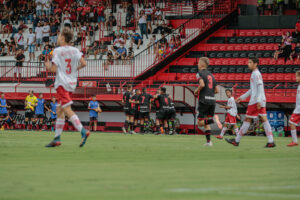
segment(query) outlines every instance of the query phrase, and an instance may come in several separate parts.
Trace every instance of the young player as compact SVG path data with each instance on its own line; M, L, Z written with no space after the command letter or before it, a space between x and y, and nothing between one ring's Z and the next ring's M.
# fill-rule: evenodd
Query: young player
M70 46L73 38L73 33L70 28L64 27L58 37L57 44L60 46L54 50L53 55L52 62L48 61L45 62L45 65L48 71L52 72L56 72L55 87L57 94L58 101L57 112L57 118L55 128L55 136L53 140L45 147L55 147L61 145L61 141L60 137L65 123L65 114L73 125L81 134L81 141L79 147L83 147L85 144L90 132L83 127L78 117L71 108L72 101L71 96L72 92L76 89L77 81L78 71L86 66L86 62L81 52L77 48Z
M169 96L170 95L166 94L166 88L164 87L162 87L159 92L159 95L156 95L155 98L157 100L156 103L157 108L159 108L156 113L159 123L157 123L157 129L158 133L157 134L167 133L168 125L169 109ZM161 127L158 127L159 126Z
M132 85L127 85L127 90L123 95L122 102L124 105L123 109L124 109L125 114L126 118L125 120L124 127L122 127L123 132L126 133L130 130L128 129L134 125L130 123L134 121L134 113L132 109L131 108L130 100L132 96Z
M30 122L34 117L35 112L35 108L37 105L37 100L36 96L34 96L32 89L30 92L29 90L29 95L26 97L25 102L25 130L29 130L28 127L28 125Z
M158 98L157 98L160 93L160 90L157 90L157 91L154 98L154 103L156 111L156 118L155 123L156 129L155 134L160 134L164 133L163 126L161 123L161 120L158 118L159 114L160 106L161 106Z
M176 130L175 126L176 112L175 106L170 96L168 97L169 103L168 118L169 119L168 123L169 127L169 134L171 135L175 134Z
M226 89L225 91L228 98L227 105L222 105L219 107L226 109L227 111L225 122L225 124L222 130L220 135L216 136L217 139L223 139L223 137L225 133L231 125L232 126L233 126L235 134L236 133L238 133L238 129L236 124L237 108L234 97L232 96L232 92L230 89Z
M49 109L45 104L45 100L43 98L43 94L41 93L40 92L39 97L37 100L37 105L35 109L35 118L33 120L33 128L36 128L36 124L38 120L39 121L38 125L40 130L42 130L43 123L44 117L45 119L45 114L44 109L45 107L48 111Z
M131 105L131 109L134 110L134 119L133 126L131 132L132 134L136 134L137 133L135 131L137 127L140 127L140 123L137 123L140 121L140 117L139 98L141 94L141 93L140 89L135 89L135 93L130 100Z
M291 130L292 142L287 145L289 147L297 146L298 144L297 133L296 126L300 124L300 75L300 71L297 71L296 74L296 82L298 82L299 84L297 89L296 106L291 117L289 121L289 125Z
M6 122L8 126L10 129L14 129L15 127L16 122L17 110L15 109L11 110L10 111L7 118Z
M89 113L90 119L89 127L91 131L92 129L91 127L93 123L94 123L94 129L95 133L97 130L98 114L99 113L103 112L102 111L99 105L99 103L96 99L96 95L94 95L93 94L92 99L89 103L88 108L90 111Z
M7 104L4 93L1 94L0 105L0 121L1 129L4 129L4 126L3 126L6 121L8 118L8 113L7 108L9 108L9 106Z
M139 119L140 117L140 121L141 131L139 132L144 133L145 131L145 124L148 127L149 120L151 108L150 109L151 102L153 98L153 96L147 93L147 89L145 88L143 88L142 93L139 97L138 101L140 102L139 107L140 111L139 112L140 114Z
M55 122L57 118L56 111L56 107L57 109L58 104L55 97L53 95L52 100L50 104L50 109L47 110L50 112L51 124L51 131L54 131L55 126Z
M199 96L198 113L198 128L200 127L204 127L207 142L203 145L208 146L212 146L211 137L211 129L210 124L214 123L214 119L213 118L214 116L216 103L215 94L219 92L219 89L216 83L216 81L214 77L207 69L207 68L209 64L209 59L206 57L201 57L199 61L198 66L199 71L197 75L198 81L199 81L199 85L195 91L194 92L195 96ZM218 118L216 118L216 123L219 124ZM220 124L219 126L220 129Z
M248 61L248 67L252 72L250 82L250 89L243 95L236 100L237 104L242 100L246 99L247 97L251 96L248 106L246 114L246 118L243 123L242 126L237 134L235 139L226 139L227 142L235 146L239 146L240 141L243 135L247 132L249 127L252 120L260 116L260 119L263 123L264 129L268 138L268 142L265 147L268 148L272 148L276 146L273 140L273 136L271 128L267 118L266 105L266 100L263 81L261 74L258 69L258 65L259 61L257 57L251 57Z

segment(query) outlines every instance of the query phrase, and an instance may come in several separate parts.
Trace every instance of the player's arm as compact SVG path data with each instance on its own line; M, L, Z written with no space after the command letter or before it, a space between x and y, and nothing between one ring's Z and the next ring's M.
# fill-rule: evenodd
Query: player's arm
M250 88L247 92L236 99L236 102L239 103L240 101L245 99L251 95L251 90Z
M215 94L218 94L220 92L218 84L215 88L215 92L214 90Z
M199 85L198 86L194 92L195 95L199 95L200 91L205 87L205 84L202 78L199 80Z
M83 56L82 58L81 56L80 63L80 64L77 69L78 71L83 68L86 67L86 61Z
M100 106L97 107L99 108L97 108L99 113L102 113L102 110Z
M256 103L257 101L257 108L260 109L261 107L262 102L263 104L263 98L264 90L263 86L262 81L258 81L257 91L258 91L257 99Z
M49 111L49 109L46 104L44 104L44 108Z
M57 65L49 61L51 60L47 59L47 61L45 63L46 69L50 72L56 72L57 68Z

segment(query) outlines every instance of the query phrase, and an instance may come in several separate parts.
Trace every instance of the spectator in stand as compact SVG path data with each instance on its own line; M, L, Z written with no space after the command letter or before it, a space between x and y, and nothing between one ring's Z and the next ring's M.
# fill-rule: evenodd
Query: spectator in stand
M137 49L139 49L140 45L143 44L142 38L140 34L138 32L137 34L135 30L133 30L133 33L131 37L131 46L133 49L133 43L137 45Z
M128 54L126 59L133 59L134 57L134 52L132 47L129 47L128 51L129 49Z
M164 33L171 33L173 28L171 24L165 20L164 19L163 29Z
M279 59L277 58L283 57L283 49L284 49L280 43L278 46L278 48L279 49L275 50L274 55L274 59L277 60Z
M63 18L63 22L64 26L71 28L71 16L69 12L68 11L67 9L64 13Z
M143 40L143 36L146 35L147 40L148 38L147 23L147 18L143 10L141 10L138 22L138 24L141 34Z
M134 25L135 20L134 15L135 14L127 13L126 16L126 27L133 27Z
M160 22L162 19L162 12L159 7L157 7L154 15L154 20L152 21L156 23L153 24L157 25L159 20Z
M157 42L156 37L154 34L151 39L150 37L150 41L147 46L149 55L150 53L150 48L148 47L152 46L153 51L156 52L157 51L156 46Z
M117 35L116 40L115 38L114 42L112 46L112 50L115 52L117 49L118 51L119 46L120 48L123 43L124 45L124 41L123 38L120 37L120 35Z
M117 24L116 19L112 12L111 12L109 17L108 18L106 22L106 27L107 31L111 31L114 25L115 27Z
M172 35L168 45L170 49L170 51L172 51L176 48L175 37L176 36Z
M114 38L114 41L118 34L119 35L121 36L123 34L123 30L122 30L121 26L117 26L117 31L116 29L113 33L113 40Z
M284 33L282 36L282 43L284 44L288 39L292 39L292 37L289 31L287 31L285 35Z
M163 47L167 47L168 46L168 42L166 38L165 39L165 35L163 32L161 35L160 43Z
M153 34L160 34L164 32L164 27L163 29L164 24L164 20L160 19L157 19L157 23L156 21L157 25L158 26L154 29Z
M17 51L17 46L14 38L12 36L10 43L11 52L13 52L13 55L16 55Z
M42 16L43 10L42 6L43 6L42 0L35 0L36 6L36 14L38 17Z
M50 31L50 27L48 23L46 22L45 21L43 28L42 27L43 33L43 41L47 46L49 42Z
M48 16L50 15L51 9L51 1L53 0L42 0L44 1L43 4L43 10L45 15Z
M108 46L104 43L104 40L101 40L99 47L99 51L100 55L99 59L102 59L103 55L106 55L108 50Z
M2 55L4 56L8 55L9 57L11 55L11 51L12 51L11 45L8 40L5 40L5 44L4 51L2 51Z
M4 37L8 37L12 32L13 28L11 24L6 24L4 27L2 32L3 36ZM4 35L7 34L7 36Z
M107 55L107 59L104 66L104 70L108 70L108 66L114 63L113 62L114 57L112 51L108 50Z
M94 42L93 43L88 49L87 52L87 59L90 55L94 55L95 60L97 55L98 55L99 51L99 47L97 42L96 41Z
M100 27L104 27L105 17L104 10L105 12L105 7L103 6L101 0L98 5L99 6L96 6L94 10L95 16L97 16L97 21L99 29Z
M296 60L300 60L300 44L298 41L295 47L293 52L292 53L292 57L298 59Z
M3 30L3 26L7 26L6 25L10 23L8 23L9 21L9 10L7 6L5 5L4 4L4 8L2 12L1 25L1 30Z
M39 58L38 58L40 62L43 61L47 61L49 59L51 50L49 49L49 45L47 45L44 47L44 51L43 49L42 54L40 54Z
M145 14L147 18L147 27L146 31L148 32L149 29L150 33L152 33L152 24L151 26L152 18L153 10L150 5L149 3L148 3L144 10Z
M78 44L79 46L82 41L82 36L81 32L77 32L77 36L75 42L73 43L77 46Z
M20 24L18 27L18 31L21 30L24 32L28 27L24 24L23 19L22 21L21 19Z
M0 55L3 56L3 52L5 47L5 45L0 38Z
M288 37L286 41L285 39L283 52L285 61L286 62L288 58L291 60L292 60L292 37Z
M17 44L17 48L20 49L24 50L24 37L22 31L23 30L19 30L18 32L14 37L15 43Z
M124 46L124 44L121 44L120 48L118 48L114 56L114 58L115 60L120 59L124 60L126 58L127 54L127 50Z
M15 57L16 61L16 67L14 69L14 81L17 81L17 73L18 75L18 80L21 81L21 76L22 72L23 62L25 61L25 57L23 53L23 50L22 49L18 49L17 53Z
M128 0L122 0L123 13L124 12L125 13L128 7Z
M180 35L176 35L175 40L176 47L174 48L179 48L181 45L181 40Z
M294 32L292 34L292 38L294 38L296 42L300 42L300 32L299 32L297 27L296 27Z
M35 33L33 33L32 27L31 29L30 27L28 36L27 41L27 47L29 51L29 61L34 60L35 58L34 51L35 53L35 47L36 37Z
M42 49L43 32L43 29L42 22L41 22L39 23L38 24L38 28L37 26L35 31L36 35L36 49L37 51L39 46L40 50Z
M52 46L55 46L57 41L58 27L54 21L53 20L50 24L50 42Z

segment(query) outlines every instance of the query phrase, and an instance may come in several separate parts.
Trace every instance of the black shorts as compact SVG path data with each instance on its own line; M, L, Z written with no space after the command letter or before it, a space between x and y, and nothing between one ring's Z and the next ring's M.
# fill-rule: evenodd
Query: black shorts
M137 110L135 110L134 118L136 119L140 119L140 112Z
M124 108L125 115L128 116L126 115L133 116L135 115L135 110L133 109L128 108Z
M35 118L36 118L40 119L45 117L45 115L43 114L35 114Z
M3 113L5 114L0 114L0 118L6 118L7 117L7 113Z
M204 103L199 102L198 109L198 119L201 120L208 118L212 118L214 116L215 110L215 104L211 105L207 104L202 104Z
M175 119L176 117L176 110L172 109L170 109L168 115L168 119Z
M25 112L25 118L30 118L30 119L34 117L35 114L34 111L30 110L32 109L27 109Z
M145 118L149 119L149 112L140 112L140 117L138 118L142 119L146 119Z
M98 117L90 117L90 121L92 122L93 121L97 121L98 119Z
M168 112L169 114L168 109L158 109L160 110L156 111L156 115L157 119L162 120L167 120L168 118Z
M43 42L49 42L49 36L45 37L43 37Z
M57 118L51 118L51 122L55 122Z

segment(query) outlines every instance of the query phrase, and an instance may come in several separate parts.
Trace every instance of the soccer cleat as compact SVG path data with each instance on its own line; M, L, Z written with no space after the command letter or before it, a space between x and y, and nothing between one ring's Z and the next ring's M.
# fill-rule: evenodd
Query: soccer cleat
M222 140L223 138L223 136L219 135L218 135L214 137L217 137L215 138Z
M46 147L56 147L61 145L60 137L59 136L55 138L50 142L50 143L45 146Z
M276 146L274 142L272 143L267 143L265 146L265 148L274 148Z
M80 143L79 147L83 147L85 145L86 141L90 134L90 131L89 130L85 130L84 127L81 132L82 138L81 142Z
M298 146L298 143L297 143L293 141L287 145L289 147Z
M212 142L211 141L206 143L202 146L208 146L209 147L213 146Z
M122 130L125 135L127 132L125 128L126 127L122 127Z
M234 140L236 139L229 139L225 138L226 142L227 142L233 145L234 146L239 146L239 143Z
M222 129L223 126L219 119L219 116L218 115L214 115L214 118L217 125L219 129Z
M135 135L136 133L133 129L131 132L132 135Z

